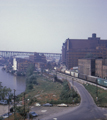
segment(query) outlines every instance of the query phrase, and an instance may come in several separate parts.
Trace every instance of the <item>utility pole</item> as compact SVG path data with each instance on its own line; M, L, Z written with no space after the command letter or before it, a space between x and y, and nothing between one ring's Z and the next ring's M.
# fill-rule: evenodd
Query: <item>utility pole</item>
M96 80L96 101L98 101L98 89L97 82L97 78Z
M29 120L29 99L27 99L28 107L28 120Z
M0 82L0 97L1 95L1 90L2 92L1 87L1 83L3 82Z
M1 87L1 83L3 82L0 82L0 89Z
M25 120L25 91L24 93L24 120Z
M15 92L16 90L14 88L14 120L15 120Z
M73 104L74 102L74 78L72 78L72 90L73 94L72 92L73 96Z

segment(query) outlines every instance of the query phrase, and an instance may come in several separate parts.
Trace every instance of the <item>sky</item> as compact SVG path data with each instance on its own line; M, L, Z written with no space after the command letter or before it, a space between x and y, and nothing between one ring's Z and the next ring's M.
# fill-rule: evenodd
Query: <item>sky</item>
M40 52L57 53L61 53L62 45L65 41L67 38L74 39L87 39L87 38L92 36L92 33L96 33L99 38L107 40L107 0L0 0L0 50L11 51L17 51L36 52Z

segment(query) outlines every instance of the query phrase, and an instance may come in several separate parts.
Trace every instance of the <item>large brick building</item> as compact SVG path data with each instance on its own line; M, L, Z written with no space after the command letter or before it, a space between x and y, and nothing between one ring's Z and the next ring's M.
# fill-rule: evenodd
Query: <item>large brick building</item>
M107 59L96 59L95 64L95 76L97 76L103 78L107 78Z
M31 64L33 63L29 60L20 58L14 58L13 61L13 66L12 66L14 71L25 72L26 72L26 71L30 64Z
M46 68L46 62L47 64L46 56L43 54L39 55L41 54L35 52L34 55L30 55L29 58L29 60L33 62L35 65L35 69L37 70L38 69L42 69Z
M96 58L98 59L78 59L78 69L79 73L83 74L90 75L102 78L106 78L107 80L107 59L98 58L100 59Z
M95 59L88 58L90 59L78 59L78 69L79 73L87 75L90 75L95 76Z
M46 63L47 61L46 60L46 56L44 54L38 55L40 54L35 52L34 55L30 55L29 58L29 60L35 63L42 62L42 63Z
M75 66L78 66L78 59L85 58L85 56L88 56L86 55L91 54L97 57L101 57L104 58L107 56L107 40L101 40L98 36L97 38L95 32L94 34L93 32L92 37L90 37L87 39L66 39L65 43L63 43L62 50L62 63L64 63L68 69L69 69Z

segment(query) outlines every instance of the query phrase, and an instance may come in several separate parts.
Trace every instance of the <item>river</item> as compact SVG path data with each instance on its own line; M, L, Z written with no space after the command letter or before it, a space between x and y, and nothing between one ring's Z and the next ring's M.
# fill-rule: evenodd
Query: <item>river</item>
M6 86L7 88L11 88L13 93L14 88L16 90L15 94L17 95L25 91L26 87L25 77L19 76L15 76L9 73L8 73L4 70L2 70L2 66L0 66L0 82L3 82L1 84L2 86Z

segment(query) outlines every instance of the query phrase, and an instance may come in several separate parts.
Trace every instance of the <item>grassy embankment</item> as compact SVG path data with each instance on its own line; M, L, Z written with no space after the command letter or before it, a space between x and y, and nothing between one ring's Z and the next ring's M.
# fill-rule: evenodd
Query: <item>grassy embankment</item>
M27 87L25 93L26 93L25 96L26 99L30 99L30 101L28 102L35 103L33 102L45 103L52 100L58 100L59 98L59 96L63 87L64 86L60 83L55 82L55 83L51 80L50 79L40 75L36 75L36 82L39 84L33 84L32 83L33 87L34 88L30 89L28 87L29 84L27 82ZM23 92L20 96L19 94L20 98L20 101L22 96L23 98Z
M55 104L64 103L71 104L78 103L80 102L80 98L78 94L72 89L70 89L68 84L66 80L64 83L57 82L53 82L52 78L51 78L37 74L33 74L29 76L26 80L26 85L27 85L25 93L25 114L24 111L24 106L20 107L16 107L16 113L18 112L23 117L27 115L29 109L28 104L30 105L34 105L37 101L38 102L42 104L49 102L50 103ZM23 106L24 104L24 93L21 94L16 97L17 101L23 101ZM28 101L29 98L29 103Z
M87 84L89 85L84 85L85 87L89 92L93 98L95 102L97 105L98 106L103 107L107 107L107 90L104 90L95 86L91 85ZM98 100L96 100L96 97L98 93ZM97 93L96 94L96 92L97 92Z
M77 96L77 93L71 89L71 90L68 88L67 83L63 84L62 84L58 82L54 82L51 80L50 79L52 78L48 78L44 76L40 75L37 75L36 73L36 80L37 84L32 84L33 85L33 88L30 86L31 89L29 89L29 85L30 85L32 85L28 83L27 84L27 88L25 92L26 93L25 96L26 99L30 99L29 101L30 105L36 103L34 102L38 102L42 104L49 102L53 104L58 104L63 102L66 103L73 104L71 103L76 103L80 102L80 98L78 94ZM19 96L20 100L21 100L23 96L23 94L19 95L20 97Z

